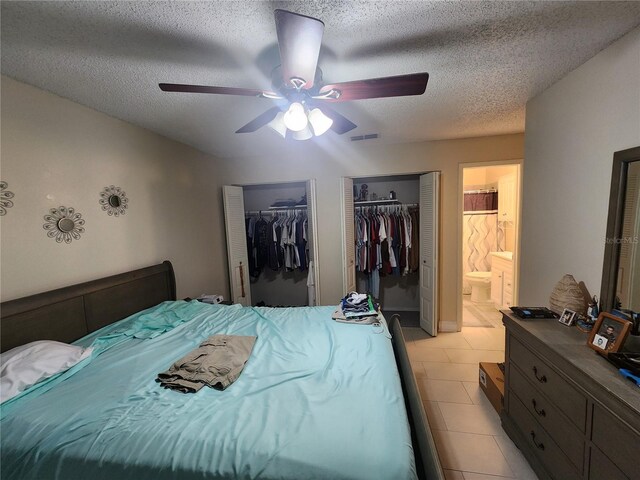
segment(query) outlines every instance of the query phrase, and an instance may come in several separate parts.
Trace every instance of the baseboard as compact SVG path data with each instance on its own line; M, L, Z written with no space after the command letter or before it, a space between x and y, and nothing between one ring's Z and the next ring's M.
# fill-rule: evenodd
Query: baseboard
M419 306L411 307L404 306L400 307L395 307L386 305L382 307L382 311L397 311L406 312L408 311L413 312L419 312Z
M441 321L439 325L439 332L457 332L458 330L457 322L453 321Z

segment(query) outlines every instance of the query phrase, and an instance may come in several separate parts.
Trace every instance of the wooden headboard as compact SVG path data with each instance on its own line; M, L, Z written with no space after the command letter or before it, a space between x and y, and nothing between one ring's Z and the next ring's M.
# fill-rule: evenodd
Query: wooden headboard
M176 300L176 288L173 267L168 260L161 264L46 292L1 303L0 308L0 352L37 340L55 340L63 342L71 342L118 320L167 300Z

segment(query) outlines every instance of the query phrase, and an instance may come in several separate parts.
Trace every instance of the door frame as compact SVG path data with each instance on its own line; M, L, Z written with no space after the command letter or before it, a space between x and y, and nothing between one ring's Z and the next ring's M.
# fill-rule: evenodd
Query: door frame
M316 186L312 192L306 191L307 195L313 195L313 218L311 219L312 225L312 238L314 242L314 277L315 285L316 305L322 305L320 294L320 262L318 261L319 255L319 244L317 198L316 192L317 190L317 180L313 177L300 180L285 180L281 181L273 180L267 180L258 182L234 183L224 184L227 185L241 187L252 187L266 185L305 184L305 190L308 190L308 182L313 182ZM267 213L269 210L265 210ZM250 290L250 282L249 287Z
M354 181L358 179L412 176L419 177L427 174L436 172L440 173L438 224L437 242L439 246L439 252L436 259L438 271L436 280L438 284L437 295L437 302L438 306L436 314L438 319L437 324L437 332L445 331L442 326L444 322L441 317L442 303L442 254L441 241L442 237L443 201L442 179L443 173L441 169L435 169L427 171L392 172L369 174L371 175L342 175L338 180L341 190L343 185L342 178L348 178ZM342 249L343 253L342 258L342 272L346 269L345 238L345 234L343 231L341 237L343 244ZM341 229L344 230L345 206L344 198L341 198ZM343 290L346 287L345 283L346 279L343 272ZM357 266L353 265L354 271ZM420 296L419 289L418 287L418 296Z
M344 229L345 208L342 187L344 178L349 178L352 182L357 179L370 178L399 177L412 177L414 176L420 178L421 175L425 175L432 172L439 172L442 176L442 170L430 170L427 172L423 171L417 172L395 173L377 173L370 175L342 175L338 180L340 183L340 215L341 223L340 228ZM342 280L342 289L345 290L347 281L344 273L347 267L347 260L345 251L346 245L344 245L345 241L345 234L343 230L342 235L342 273L343 271ZM354 264L353 269L355 270L356 266ZM344 291L346 295L348 292ZM353 200L355 202L355 196Z
M462 265L462 246L464 199L464 191L463 173L465 168L489 167L513 165L518 167L516 169L517 181L516 228L515 227L516 237L513 255L513 278L514 282L513 295L513 304L517 306L519 297L520 278L519 277L520 268L521 224L522 196L523 174L523 159L513 159L511 160L506 160L482 162L460 163L458 171L457 232L457 255L456 308L456 320L454 325L453 322L447 322L444 331L461 331L462 327L462 315L463 307L462 288L463 284Z

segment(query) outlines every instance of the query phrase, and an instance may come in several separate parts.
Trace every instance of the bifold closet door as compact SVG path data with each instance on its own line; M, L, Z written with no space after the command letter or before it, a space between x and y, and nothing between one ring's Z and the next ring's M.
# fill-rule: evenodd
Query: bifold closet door
M438 286L438 259L439 251L438 247L439 229L439 190L440 172L431 172L420 177L420 208L419 212L420 262L419 280L420 284L420 327L432 336L437 336L439 307L438 302L439 295Z
M341 197L343 209L342 211L343 253L343 284L344 294L356 290L355 255L355 236L354 213L353 180L350 178L341 178Z
M234 186L223 186L223 196L226 230L227 247L230 283L231 301L245 306L251 306L250 285L244 211L244 203L243 188Z
M314 299L309 298L309 305L312 306L320 305L319 263L318 256L318 234L317 221L316 198L316 182L314 178L306 182L307 208L308 241L310 258L313 262Z

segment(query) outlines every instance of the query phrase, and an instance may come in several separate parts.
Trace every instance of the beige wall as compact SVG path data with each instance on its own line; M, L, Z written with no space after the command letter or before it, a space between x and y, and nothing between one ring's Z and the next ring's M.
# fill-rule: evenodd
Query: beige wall
M238 159L221 163L219 173L222 182L229 184L250 183L265 183L313 178L317 179L317 191L319 239L319 261L322 304L334 304L343 296L342 275L342 246L340 220L340 178L424 172L438 170L442 172L441 183L442 193L441 256L442 320L456 323L456 289L457 241L458 175L459 163L520 159L523 155L523 134L478 138L394 145L367 144L363 143L334 142L332 132L328 134L317 143L305 142L294 143L289 146L290 151L285 155Z
M219 230L223 221L220 209L211 207L219 203L219 188L215 181L212 158L191 148L59 97L3 76L1 89L2 179L15 194L14 205L1 220L1 296L3 301L152 264L168 259L173 262L176 273L179 297L221 292L226 290L226 260L220 250L224 250L224 231ZM45 234L43 217L51 207L73 206L84 217L86 231L80 239L69 244L59 244ZM123 188L131 201L124 217L109 217L98 204L100 190L112 184Z
M549 295L555 284L566 273L573 274L578 281L584 281L591 294L599 294L600 290L613 152L640 145L640 28L637 28L566 76L527 104L521 247L521 304L547 305Z
M1 219L2 301L140 267L170 258L176 269L179 297L207 292L229 295L221 184L246 184L317 179L318 224L320 237L319 252L322 304L334 304L342 295L342 253L340 219L340 178L415 173L437 170L442 171L442 222L441 227L442 319L455 322L458 163L519 159L523 156L523 134L395 145L337 143L330 133L318 143L302 142L290 144L288 154L270 157L217 160L183 145L30 86L2 76L2 178L16 195L14 207ZM42 226L47 209L61 205L76 207L86 221L86 231L80 240L61 245L46 236ZM125 216L113 219L100 210L98 194L104 186L113 184L123 187L131 201Z

